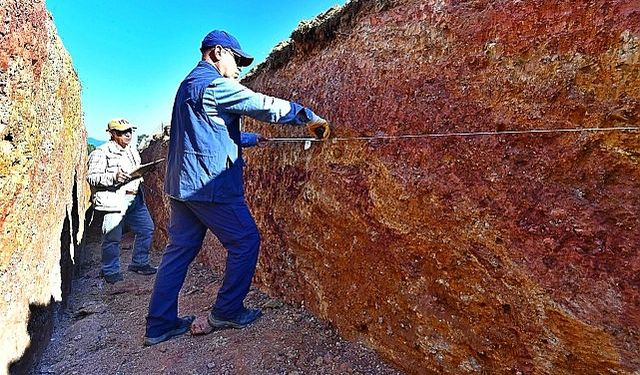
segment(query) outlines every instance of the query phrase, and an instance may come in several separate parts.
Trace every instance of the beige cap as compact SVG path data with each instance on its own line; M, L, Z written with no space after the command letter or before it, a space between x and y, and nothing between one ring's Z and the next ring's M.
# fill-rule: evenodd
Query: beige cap
M136 129L128 120L121 118L116 118L118 119L113 119L108 122L108 126L107 131L115 130L122 131L130 129Z

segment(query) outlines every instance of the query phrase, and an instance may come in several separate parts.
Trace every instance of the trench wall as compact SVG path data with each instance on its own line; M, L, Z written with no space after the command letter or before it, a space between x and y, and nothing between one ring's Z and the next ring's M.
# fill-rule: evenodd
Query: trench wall
M25 373L47 343L55 307L70 288L73 263L82 234L82 224L88 203L85 185L86 167L86 133L83 125L80 98L80 84L70 58L61 41L43 1L1 0L0 5L0 359L0 373Z
M302 145L281 144L246 151L246 195L262 234L262 247L256 281L274 295L305 305L348 337L364 341L408 373L582 374L629 373L640 370L640 217L640 135L636 132L593 133L362 141L330 141L303 151ZM493 1L400 0L394 1L354 1L303 24L242 82L255 90L304 103L332 122L335 137L376 136L455 132L627 126L638 126L640 105L640 7L637 1ZM304 129L245 121L246 128L270 136L307 136ZM215 240L208 239L202 255L217 269L224 254ZM162 174L147 182L161 191ZM154 211L167 216L166 206L157 206ZM161 143L155 146L159 157L166 151ZM157 241L165 241L161 229Z

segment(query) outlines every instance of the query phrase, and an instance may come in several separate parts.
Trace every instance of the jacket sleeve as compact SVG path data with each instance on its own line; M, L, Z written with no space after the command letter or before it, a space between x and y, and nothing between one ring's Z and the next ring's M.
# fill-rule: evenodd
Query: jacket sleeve
M242 132L241 135L241 147L252 147L257 145L258 143L258 134L256 133Z
M245 115L265 122L286 124L301 125L319 117L308 108L296 103L255 92L235 80L227 78L218 78L212 82L205 94L205 102L208 99L214 101L216 106L221 110L241 115Z
M100 149L95 150L89 155L87 180L90 185L94 187L109 187L115 185L115 174L106 172L107 166L107 158L105 153Z

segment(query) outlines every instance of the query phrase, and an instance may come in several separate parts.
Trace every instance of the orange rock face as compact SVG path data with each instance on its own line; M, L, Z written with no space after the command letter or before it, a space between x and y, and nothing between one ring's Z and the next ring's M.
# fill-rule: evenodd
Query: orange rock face
M50 326L44 322L47 318L36 314L52 311L52 301L60 301L64 292L68 291L72 261L81 238L84 215L88 200L85 184L87 149L80 102L80 84L69 57L58 36L43 2L9 0L3 2L0 8L0 140L0 287L0 315L3 321L0 331L0 372L12 371L20 374L31 361L24 349L35 350ZM10 363L22 357L22 367L9 367Z
M640 164L640 133L628 132L433 138L362 141L343 138L453 132L630 126L638 126L640 109L640 7L636 1L543 2L441 1L356 1L293 33L293 42L272 54L271 58L243 81L257 91L302 102L333 123L335 140L303 150L302 145L281 144L246 151L246 195L264 238L256 281L275 295L307 306L347 335L364 341L409 373L494 373L498 374L631 373L640 369ZM306 136L305 130L246 121L246 128L270 136ZM218 244L209 240L205 253L222 254Z

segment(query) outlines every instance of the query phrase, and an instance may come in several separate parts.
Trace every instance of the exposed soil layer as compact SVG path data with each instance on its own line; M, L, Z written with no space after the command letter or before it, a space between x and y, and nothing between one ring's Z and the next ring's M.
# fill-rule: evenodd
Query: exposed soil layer
M567 134L334 141L318 144L305 151L301 144L276 144L246 151L246 197L262 233L263 245L256 281L281 299L306 305L316 315L333 323L343 335L363 340L406 371L417 374L438 373L635 373L640 367L640 137L638 132L584 133ZM308 22L243 82L254 90L301 102L334 124L334 136L343 138L456 132L638 126L640 117L640 4L637 0L537 1L358 0L326 15L322 22ZM246 121L244 129L272 137L307 137L306 129ZM221 250L215 240L208 240L205 253L215 269ZM167 216L166 202L154 201L155 217ZM161 191L162 175L149 185Z
M149 296L153 286L154 276L143 276L129 272L124 274L125 280L114 285L106 284L99 276L100 237L93 232L88 238L87 251L94 255L86 267L84 275L74 280L74 292L39 366L34 370L35 374L317 374L403 374L386 363L374 352L360 344L342 340L330 325L312 316L306 309L284 304L255 289L251 290L246 301L249 307L262 307L265 314L260 320L245 329L215 331L205 336L192 336L188 334L151 347L142 347L142 340ZM222 275L194 262L188 274L180 299L180 315L205 315L221 282ZM132 238L129 233L124 239L121 260L125 267L130 258ZM157 251L152 261L158 264L159 256Z
M73 259L79 256L78 245L82 236L82 224L88 201L88 187L85 182L87 153L86 148L86 131L83 124L81 102L81 86L70 57L57 34L56 29L43 1L1 0L0 6L0 374L10 371L20 371L40 354L39 341L45 341L51 329L51 316L70 286Z

